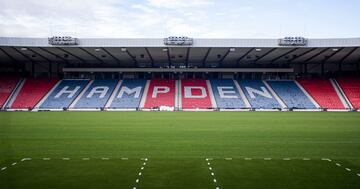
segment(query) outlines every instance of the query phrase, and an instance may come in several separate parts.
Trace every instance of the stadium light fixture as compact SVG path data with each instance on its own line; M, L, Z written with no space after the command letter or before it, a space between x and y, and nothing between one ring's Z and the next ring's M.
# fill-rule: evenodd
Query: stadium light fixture
M125 48L121 48L122 53L123 52L126 52L128 50Z
M334 48L331 50L335 52L339 50L340 49Z
M167 48L163 48L163 52L167 52L169 50Z
M99 51L102 49L97 48L95 49L94 50L98 52Z
M229 51L231 52L235 52L236 49L234 48L230 48Z
M29 50L26 48L24 47L19 50L24 51Z
M259 48L254 49L258 52L263 51L261 50L263 49Z

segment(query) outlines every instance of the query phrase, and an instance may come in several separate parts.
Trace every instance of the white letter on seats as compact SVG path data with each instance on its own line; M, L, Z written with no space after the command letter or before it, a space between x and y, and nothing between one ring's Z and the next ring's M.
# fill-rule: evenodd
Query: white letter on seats
M218 86L217 89L219 93L221 99L222 98L239 98L235 95L226 95L229 94L236 94L236 92L235 92L233 87L231 86L225 87L227 86L222 87ZM230 91L223 91L225 90L232 90Z
M170 90L170 88L166 86L155 86L152 94L152 98L157 98L157 94L163 93L161 94L168 93Z
M268 98L272 98L271 94L269 93L265 87L261 87L261 90L259 90L249 87L245 87L251 98L254 98L252 99L256 98L254 94L255 93L261 96Z
M73 90L68 90L69 86L66 86L62 89L56 94L54 98L58 98L64 94L68 94L67 98L72 98L80 88L80 86L76 86Z
M122 97L124 94L125 93L129 95L130 95L134 93L135 93L134 98L139 98L140 96L140 94L142 87L138 86L140 87L136 87L132 89L127 88L129 87L123 86L120 91L117 97L118 98L122 98Z
M205 98L207 96L205 88L200 86L191 86L189 87L184 87L184 98ZM201 93L200 95L193 95L192 92L193 89L200 89Z
M99 98L104 98L109 89L109 87L103 86L97 86L99 87L94 87L87 96L86 98L93 98L91 97L95 94L100 94Z

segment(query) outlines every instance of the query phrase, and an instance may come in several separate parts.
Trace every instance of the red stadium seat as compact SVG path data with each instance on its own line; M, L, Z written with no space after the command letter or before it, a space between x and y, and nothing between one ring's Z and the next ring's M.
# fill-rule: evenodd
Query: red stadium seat
M207 86L206 80L200 79L184 79L186 80L181 80L182 102L182 108L185 109L203 109L212 108L212 105L211 100L209 94L209 90ZM193 87L189 89L189 87ZM187 87L188 89L185 88ZM188 93L190 92L191 94Z
M144 108L148 108L148 109L162 106L173 107L175 106L175 80L171 79L154 79L150 81L149 89L147 95L145 103Z
M48 91L50 91L52 87L56 84L58 80L56 79L34 79L30 78L25 81L25 83L21 89L14 102L11 107L11 108L16 109L23 109L34 108L35 105L46 95Z
M360 108L360 78L352 78L342 77L336 79L338 83L347 97L350 102L354 108Z
M302 86L312 97L322 108L335 109L343 109L345 108L336 92L329 79L299 79L298 81Z
M10 77L2 76L4 77L0 77L0 108L3 107L6 101L10 96L13 91L16 87L16 86L20 80L20 78L16 77L8 76Z

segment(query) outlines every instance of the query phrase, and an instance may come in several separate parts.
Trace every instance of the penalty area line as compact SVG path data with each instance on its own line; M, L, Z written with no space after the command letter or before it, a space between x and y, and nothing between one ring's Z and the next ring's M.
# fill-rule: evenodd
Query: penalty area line
M142 170L143 171L145 169L146 163L148 160L148 158L140 158L141 162L142 160L142 165L139 172L138 172L137 176L138 176L135 181L135 187L134 185L132 189L137 189L137 185L140 183L140 179L143 174Z

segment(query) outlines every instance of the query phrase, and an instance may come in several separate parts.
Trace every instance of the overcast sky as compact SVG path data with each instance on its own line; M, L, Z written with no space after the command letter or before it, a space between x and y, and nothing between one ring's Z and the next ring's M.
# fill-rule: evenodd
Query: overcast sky
M138 38L145 37L165 37L175 35L183 35L191 37L212 38L275 38L289 36L301 36L313 38L360 37L360 0L132 0L8 0L0 0L0 37L47 37L55 35L69 35L75 37L108 37L125 38L134 37Z

